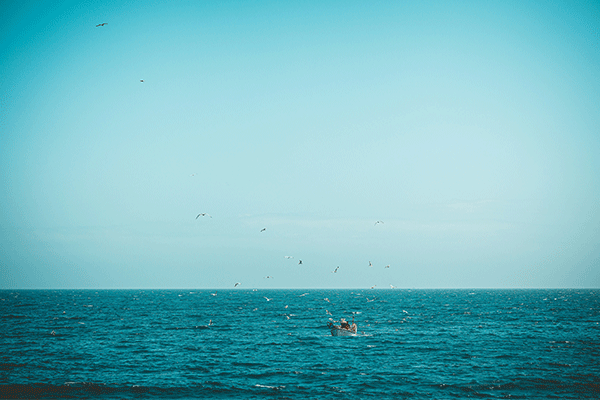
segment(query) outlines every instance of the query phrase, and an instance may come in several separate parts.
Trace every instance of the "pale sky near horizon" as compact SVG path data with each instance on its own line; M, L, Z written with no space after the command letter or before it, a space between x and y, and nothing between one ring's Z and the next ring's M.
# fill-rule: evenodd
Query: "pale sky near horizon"
M477 288L600 287L600 5L592 1L413 1L168 1L6 1L0 5L3 22L0 28L0 288L234 288L309 288Z

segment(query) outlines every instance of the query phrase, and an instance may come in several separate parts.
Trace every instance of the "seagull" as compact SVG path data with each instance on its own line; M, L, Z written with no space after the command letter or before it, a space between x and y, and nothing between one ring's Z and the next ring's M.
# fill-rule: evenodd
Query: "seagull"
M374 285L370 288L373 289L374 289L374 287L378 286L376 285Z
M327 298L324 298L325 301L329 302L331 301Z
M369 267L372 267L372 264L370 260L369 263Z
M266 228L264 228L259 231L261 232L266 231Z
M391 289L397 288L395 287L397 286L393 286L391 283L390 285Z
M210 294L213 296L217 296L217 292L213 293Z
M306 293L299 295L299 297L302 297L309 294L310 293Z
M201 213L197 215L196 219L197 219L201 216L209 216L211 218L213 217L206 213Z
M337 266L333 272L332 270L332 273L336 273L339 268L339 266Z
M388 266L385 266L385 268L390 268L390 265L386 265Z
M236 287L241 284L238 282L237 281L234 285L234 287Z
M327 314L332 316L332 313L327 310L325 310Z
M374 225L376 225L380 223L383 224L384 222L379 220L377 221L376 221Z
M292 256L283 256L287 259L291 259L294 257Z
M108 23L103 23L96 25L96 27L100 27L105 25Z
M302 264L302 260L299 260L299 261L298 265Z
M144 82L144 80L140 80L140 82Z
M267 279L270 278L274 278L271 276L266 276L263 278Z
M271 299L264 296L263 297L267 300L265 301L270 301Z

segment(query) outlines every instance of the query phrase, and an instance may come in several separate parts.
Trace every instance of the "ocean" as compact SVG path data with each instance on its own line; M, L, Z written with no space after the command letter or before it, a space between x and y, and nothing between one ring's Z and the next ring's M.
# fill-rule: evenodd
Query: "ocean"
M359 289L349 290L253 290L235 289L223 290L0 290L0 398L112 398L305 399L459 399L468 398L491 399L600 399L600 289L476 290ZM326 323L342 318L358 323L357 336L333 337Z

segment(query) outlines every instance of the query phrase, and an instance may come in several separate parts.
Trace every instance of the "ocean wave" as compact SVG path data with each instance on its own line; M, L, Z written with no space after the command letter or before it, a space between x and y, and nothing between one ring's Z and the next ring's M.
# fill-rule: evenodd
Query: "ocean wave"
M503 291L477 291L477 301L468 302L469 291L393 291L376 293L388 303L375 302L369 303L345 290L331 290L316 296L297 297L281 290L278 295L288 295L284 303L270 302L266 310L263 298L250 291L212 297L199 308L198 302L179 297L172 301L163 297L166 291L147 292L130 307L124 307L131 292L104 291L94 298L92 309L74 305L69 291L32 291L21 294L22 303L36 304L35 308L19 309L6 302L1 303L0 356L0 398L231 398L242 399L275 398L313 399L320 398L506 398L597 398L600 390L599 342L597 338L597 325L584 322L597 319L600 291L570 296L572 306L561 313L561 329L556 326L557 316L541 303L539 293L528 291L511 291L509 296L502 296ZM360 331L366 334L353 337L333 337L326 325L328 317L319 305L326 296L334 302L336 308L326 307L336 315L346 315L353 310ZM285 304L296 316L288 322L281 322ZM402 321L394 316L409 317L402 310L410 311L411 320ZM215 326L200 329L210 318ZM307 311L308 305L319 312ZM512 308L523 303L518 311Z
M28 317L24 315L20 315L6 314L8 315L4 315L0 316L0 318L5 319L21 319L28 318Z

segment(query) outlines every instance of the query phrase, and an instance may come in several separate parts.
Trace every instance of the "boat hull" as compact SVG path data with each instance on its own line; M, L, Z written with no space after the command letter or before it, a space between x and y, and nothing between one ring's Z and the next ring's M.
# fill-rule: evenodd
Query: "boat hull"
M354 336L357 334L357 330L354 326L353 329L345 329L337 327L331 328L331 332L332 336Z

